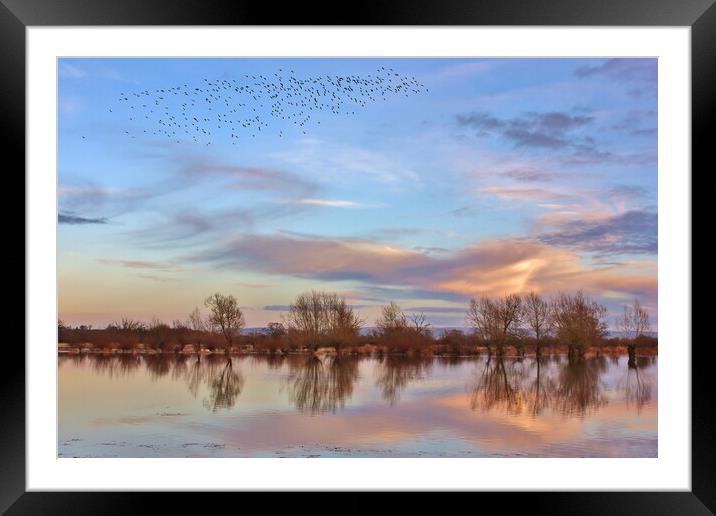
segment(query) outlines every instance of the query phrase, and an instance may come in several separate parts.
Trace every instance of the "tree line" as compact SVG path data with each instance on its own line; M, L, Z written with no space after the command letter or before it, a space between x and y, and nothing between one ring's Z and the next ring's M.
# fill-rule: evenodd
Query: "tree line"
M244 335L245 317L236 297L219 293L207 297L204 302L207 316L197 306L184 321L176 320L170 324L154 319L149 324L126 318L108 325L105 330L92 330L85 327L71 329L59 323L59 341L66 343L90 342L96 345L132 349L142 345L163 351L178 350L189 343L197 350L203 348L228 352L238 346L247 345L268 351L309 349L314 350L322 347L345 348L373 344L388 352L428 349L458 353L481 346L490 354L502 355L509 346L521 352L529 345L539 356L544 347L558 346L568 350L570 357L581 357L588 348L603 345L607 335L607 308L580 291L573 294L563 292L549 299L533 292L526 295L508 294L498 297L472 297L466 311L465 322L473 330L467 334L460 331L450 331L436 339L424 313L408 313L393 301L383 307L371 333L361 334L366 323L342 297L335 293L312 290L298 295L290 305L282 321L270 322L263 332L253 335ZM648 313L636 298L616 319L617 330L624 336L618 342L627 344L631 354L639 342L647 343L650 324Z

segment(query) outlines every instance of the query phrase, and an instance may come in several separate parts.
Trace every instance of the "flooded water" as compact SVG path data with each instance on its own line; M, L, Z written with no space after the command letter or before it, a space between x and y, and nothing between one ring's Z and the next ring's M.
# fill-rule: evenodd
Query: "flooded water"
M657 357L640 357L630 368L626 357L597 357L570 364L565 357L525 358L411 358L395 356L376 358L292 356L282 357L250 356L206 356L144 355L76 355L59 357L59 457L647 457L657 457Z

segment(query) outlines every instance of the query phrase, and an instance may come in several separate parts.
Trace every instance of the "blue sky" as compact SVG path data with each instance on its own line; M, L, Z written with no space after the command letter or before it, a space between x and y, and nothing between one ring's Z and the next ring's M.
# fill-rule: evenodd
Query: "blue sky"
M181 319L213 291L235 294L244 308L249 327L280 319L282 309L301 290L315 288L340 292L372 323L380 305L393 299L406 309L423 310L435 325L463 325L464 307L471 296L536 291L545 293L581 289L605 303L614 314L636 296L650 309L656 327L657 201L657 61L650 59L72 59L59 60L59 238L60 318L74 324L87 323L101 326L119 317ZM326 82L355 78L353 93ZM301 95L287 87L298 82L321 93ZM342 99L339 110L332 92Z

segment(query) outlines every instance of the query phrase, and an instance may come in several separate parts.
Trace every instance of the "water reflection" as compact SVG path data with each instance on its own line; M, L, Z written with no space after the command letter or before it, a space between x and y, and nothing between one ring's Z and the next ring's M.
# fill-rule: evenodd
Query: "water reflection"
M393 405L399 401L401 392L407 387L410 382L421 380L429 375L433 361L431 358L419 357L410 357L391 355L386 355L379 358L376 376L376 385L380 388L383 399Z
M619 365L619 358L609 358L602 356L578 360L562 360L559 356L528 359L528 366L523 359L491 357L476 367L469 387L471 409L487 412L499 410L505 413L515 415L526 413L536 417L548 409L565 416L582 418L608 404L606 385L602 378L609 368L609 363ZM628 360L626 381L622 389L628 408L632 406L638 411L651 400L651 382L641 374L637 363L652 365L656 360L652 357L639 357L636 363Z
M553 398L552 394L554 390L554 382L547 369L549 366L549 361L547 357L541 356L535 358L532 366L535 370L535 376L529 387L528 396L528 402L530 411L533 416L539 415L544 409L548 407Z
M92 367L98 374L102 374L112 378L116 379L131 375L143 364L140 356L136 355L123 354L121 355L105 355L100 354L91 356L90 363ZM86 355L75 355L78 360L82 361Z
M478 408L484 411L489 411L499 407L508 413L516 414L521 412L524 406L524 398L522 384L525 377L521 362L509 359L489 357L473 382L471 390L470 406L473 410Z
M534 419L549 410L567 417L583 417L610 403L603 375L611 370L621 371L615 386L622 395L627 407L638 413L653 399L652 377L643 370L656 364L656 357L639 357L625 358L601 356L577 360L567 360L558 355L535 358L484 357L478 358L442 357L437 358L390 355L368 358L348 356L260 355L237 357L218 355L203 356L174 354L79 354L59 356L59 363L90 367L96 374L114 379L132 376L139 371L155 382L165 377L183 384L194 399L200 398L204 407L213 412L234 407L239 399L246 383L240 367L242 360L251 368L265 368L279 373L283 379L277 390L287 392L288 402L300 412L313 415L342 409L350 402L359 379L359 364L366 360L372 369L374 382L382 400L392 406L399 404L403 391L429 380L436 365L442 370L467 368L472 371L468 379L468 404L473 411L498 412L513 415L527 414Z
M290 370L287 380L289 400L299 411L312 414L330 411L334 413L338 407L343 408L353 393L354 385L358 378L358 358L335 356L322 358L310 355L300 362L289 364Z
M193 397L197 398L203 386L207 389L207 397L202 401L205 407L214 412L219 410L232 408L240 395L246 380L237 366L238 358L217 355L204 357L176 354L149 354L145 355L125 354L96 354L90 355L78 354L59 357L59 365L69 362L75 365L82 365L86 360L94 372L116 380L130 376L143 367L150 380L157 381L168 376L174 381L183 381Z
M647 367L655 362L655 357L636 357L635 361L630 359L628 363L627 378L625 384L625 396L627 407L634 407L638 413L641 413L643 407L651 401L652 391L651 383L640 374L640 369Z
M204 401L204 406L211 409L214 412L221 408L229 408L233 407L244 385L244 378L240 371L234 367L233 358L225 358L223 365L215 364L218 366L214 368L212 362L208 360L207 381L209 388L209 399Z
M581 417L607 403L607 399L604 392L604 384L600 380L602 372L606 370L606 360L604 356L584 359L569 360L560 370L554 398L556 409L564 415L574 415Z
M151 378L157 380L163 377L169 373L171 369L172 363L176 361L176 357L165 354L154 354L152 355L145 355L144 358L146 368ZM130 355L119 355L119 357L126 356L132 356Z

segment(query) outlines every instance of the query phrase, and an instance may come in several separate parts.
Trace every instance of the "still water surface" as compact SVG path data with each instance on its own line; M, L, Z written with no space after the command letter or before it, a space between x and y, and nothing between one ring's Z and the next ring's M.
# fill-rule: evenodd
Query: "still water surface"
M657 457L657 357L638 357L636 369L628 366L627 356L591 358L571 365L564 356L533 358L410 358L394 356L375 358L292 356L283 357L243 356L238 357L167 355L76 355L59 357L59 457L483 457Z

